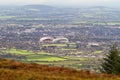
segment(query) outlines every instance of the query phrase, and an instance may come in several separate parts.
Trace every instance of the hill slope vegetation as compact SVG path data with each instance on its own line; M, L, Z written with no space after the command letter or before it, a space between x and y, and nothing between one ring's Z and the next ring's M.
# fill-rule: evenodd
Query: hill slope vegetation
M119 80L120 78L119 76L114 75L102 74L98 74L92 73L89 71L82 71L84 70L79 71L71 69L66 68L62 68L53 66L41 65L33 63L21 63L16 61L3 59L0 59L0 79L3 80L114 80L112 79L117 80Z

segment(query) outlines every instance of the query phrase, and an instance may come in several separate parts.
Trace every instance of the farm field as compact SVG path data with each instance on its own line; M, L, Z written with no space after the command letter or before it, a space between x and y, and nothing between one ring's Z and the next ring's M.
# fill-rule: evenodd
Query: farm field
M62 47L66 47L68 45L64 44L44 44L41 46L45 47L54 46Z
M17 54L25 55L34 54L32 51L23 50L19 50L14 48L9 49L5 50L6 53Z
M0 16L0 20L4 20L14 18L14 16Z
M13 49L0 50L2 52L7 55L9 55L9 57L7 57L7 59L13 60L17 60L25 63L35 63L48 65L53 66L65 67L72 68L80 70L81 69L86 69L91 68L91 70L97 69L95 68L98 66L95 66L100 64L98 64L99 60L95 58L94 59L92 58L85 57L69 56L65 55L67 56L63 55L65 56L59 56L55 54L47 52L42 51L38 52L29 51L27 50L23 50L12 48ZM75 54L75 51L76 50L71 50L74 51L74 52L71 53L74 55L79 54L76 52ZM101 51L97 51L94 53L98 54L99 52L99 55ZM5 57L6 59L6 57L7 56L3 56L3 58ZM68 50L70 49L66 49L64 51ZM81 54L85 54L83 53L78 53Z
M37 61L35 62L44 61L49 61L47 62L52 61L65 61L66 59L62 57L52 55L44 54L41 54L37 55L31 55L27 56L27 60L30 61Z

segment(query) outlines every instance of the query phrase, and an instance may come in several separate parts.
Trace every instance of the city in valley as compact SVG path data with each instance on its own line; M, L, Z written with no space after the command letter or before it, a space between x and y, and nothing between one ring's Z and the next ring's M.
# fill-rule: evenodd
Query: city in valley
M0 57L8 59L12 59L17 60L23 62L32 62L36 63L49 65L54 66L68 67L78 69L84 69L99 72L98 68L102 61L102 60L109 50L109 48L115 41L119 46L120 42L120 10L117 10L117 9L100 6L91 7L87 8L59 8L50 6L42 5L27 5L25 6L17 6L5 7L1 7L0 20Z

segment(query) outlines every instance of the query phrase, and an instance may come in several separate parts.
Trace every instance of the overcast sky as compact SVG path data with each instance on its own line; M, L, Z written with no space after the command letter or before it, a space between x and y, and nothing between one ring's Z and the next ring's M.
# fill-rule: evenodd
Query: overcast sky
M12 4L16 5L20 5L25 4L23 5L34 4L46 4L55 5L64 6L62 5L67 6L103 6L116 7L120 7L120 0L0 0L0 5L14 5Z

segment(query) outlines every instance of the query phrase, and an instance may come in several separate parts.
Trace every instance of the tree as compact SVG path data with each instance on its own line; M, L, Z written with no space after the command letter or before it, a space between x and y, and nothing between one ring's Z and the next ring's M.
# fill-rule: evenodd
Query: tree
M103 58L103 61L101 65L102 69L100 71L104 73L113 74L120 74L120 53L116 44L112 45L112 46L109 51L109 53L105 56L107 57Z

